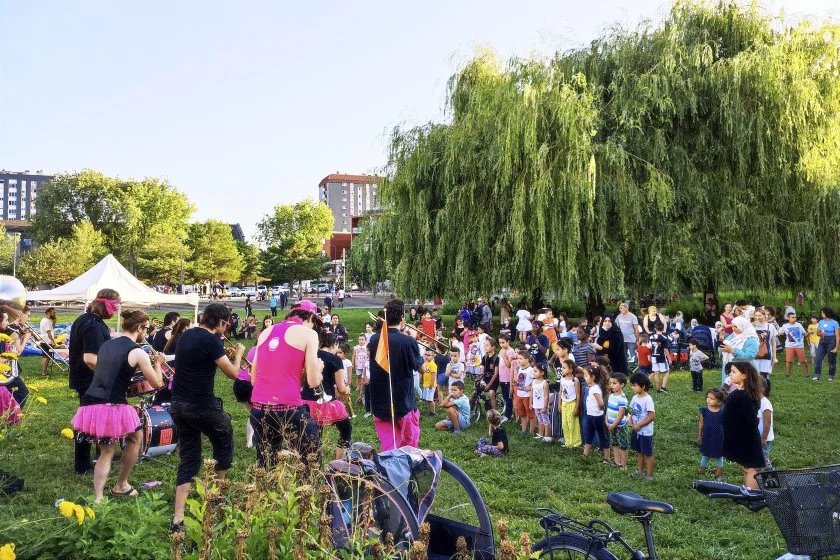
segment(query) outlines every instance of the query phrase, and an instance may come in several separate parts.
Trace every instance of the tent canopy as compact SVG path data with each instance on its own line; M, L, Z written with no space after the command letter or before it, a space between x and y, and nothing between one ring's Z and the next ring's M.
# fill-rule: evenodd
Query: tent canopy
M106 288L114 289L119 293L123 305L180 304L198 308L199 298L197 294L167 294L161 293L144 284L123 267L112 254L108 254L100 262L78 277L63 285L53 289L27 292L26 299L36 301L75 301L92 302L99 290Z

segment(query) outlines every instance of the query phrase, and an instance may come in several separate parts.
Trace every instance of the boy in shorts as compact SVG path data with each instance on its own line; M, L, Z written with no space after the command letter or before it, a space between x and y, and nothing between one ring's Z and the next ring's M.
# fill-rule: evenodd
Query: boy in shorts
M651 366L654 382L656 386L657 392L668 392L667 388L670 372L670 360L669 343L668 339L664 334L664 324L657 320L655 323L655 334L649 337L649 342L651 349ZM664 373L660 384L659 372Z
M446 410L447 418L436 423L435 429L439 431L447 431L451 430L455 434L459 434L470 425L470 409L469 400L464 393L464 383L461 381L456 381L451 384L448 395L442 405Z
M430 350L426 350L423 363L420 368L421 399L429 404L429 412L430 416L434 416L436 412L435 403L435 391L437 383L437 366L434 360L435 353Z
M630 401L628 423L631 429L630 449L637 453L637 469L633 474L645 478L648 482L653 480L654 459L653 454L653 439L655 412L653 400L647 392L651 387L649 378L645 375L637 372L630 379L631 385L634 395ZM643 467L647 468L643 472Z

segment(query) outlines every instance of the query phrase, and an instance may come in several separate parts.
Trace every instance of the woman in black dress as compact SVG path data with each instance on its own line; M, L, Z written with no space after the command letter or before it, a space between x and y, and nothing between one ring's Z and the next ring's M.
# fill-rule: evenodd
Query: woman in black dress
M598 337L594 345L599 354L608 357L613 372L628 373L627 357L624 342L624 338L619 326L615 323L612 314L608 313L603 316Z
M744 486L754 489L758 488L755 476L758 468L763 468L765 464L758 427L758 415L763 388L763 380L750 362L736 361L729 364L730 369L729 374L733 384L738 388L727 397L723 413L724 444L723 453L725 458L742 466L744 474Z

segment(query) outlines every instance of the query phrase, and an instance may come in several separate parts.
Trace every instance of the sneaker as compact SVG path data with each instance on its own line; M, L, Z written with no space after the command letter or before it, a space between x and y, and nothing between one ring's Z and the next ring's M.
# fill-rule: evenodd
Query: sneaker
M367 411L364 415L364 418L370 418L372 415L372 413L368 412Z
M461 430L453 430L452 434L463 434L463 431Z
M654 480L653 476L645 476L644 479L647 482L652 482Z
M503 424L507 422L508 422L509 418L506 416L502 416L501 423Z
M636 470L632 472L631 471L630 476L646 477L644 472L639 470Z
M820 378L817 376L815 376L810 379L813 381L819 381Z
M543 437L543 441L547 443L553 443L553 439L550 437Z
M667 388L666 387L662 387L660 390L660 392L667 393L669 392Z
M543 439L543 436L539 435L535 435L534 434L533 439Z
M723 476L718 476L713 479L717 482L722 482L724 481Z

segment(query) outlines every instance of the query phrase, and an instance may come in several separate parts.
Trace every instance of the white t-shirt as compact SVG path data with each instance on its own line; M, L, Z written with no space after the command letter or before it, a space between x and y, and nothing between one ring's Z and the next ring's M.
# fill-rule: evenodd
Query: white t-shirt
M785 348L804 348L804 344L807 332L801 324L797 323L791 324L786 322L778 331L779 335L785 334Z
M517 331L532 331L532 325L530 321L530 317L531 313L525 309L521 309L516 312L516 317L518 318L518 322L516 328Z
M482 333L478 335L479 350L479 354L482 359L486 354L485 347L485 343L489 337L486 333Z
M764 427L764 411L769 410L770 412L770 427L767 438L767 441L773 441L774 437L773 406L767 397L762 397L760 404L760 409L758 413L758 430L760 437L763 433Z
M50 342L50 338L48 332L54 329L52 321L49 318L45 317L40 320L39 329L41 338L43 338L45 342Z
M587 416L604 416L604 411L595 399L595 395L600 395L603 403L603 393L600 386L596 384L589 386L586 402L586 412Z
M638 319L635 314L629 313L626 315L619 313L616 316L614 321L619 327L623 335L625 343L635 343L639 324Z
M340 289L338 292L338 298L340 299L344 299L345 297L345 291L344 289Z
M564 402L573 402L577 400L577 397L575 385L575 378L569 379L564 378L566 377L561 377L560 381L561 387L561 400Z
M516 372L515 377L517 388L517 396L523 398L530 396L530 392L524 389L531 386L533 381L534 368L530 367L521 368Z
M450 375L447 376L448 384L448 389L452 390L451 389L452 384L456 381L464 381L464 375L465 367L462 362L458 362L451 365Z
M353 366L352 362L346 358L344 360L343 358L344 372L345 383L349 388L350 378L350 372Z
M760 340L762 336L767 336L767 342L768 352L766 357L762 358L756 358L755 360L758 367L757 368L760 373L772 373L772 358L775 353L776 345L776 340L777 330L775 326L769 323L766 323L762 325L753 325L758 335Z
M636 395L633 396L630 403L629 412L632 417L634 425L646 419L651 413L655 411L654 404L652 397L649 394L643 397ZM638 434L644 436L652 436L654 431L654 426L655 422L651 422L638 430Z
M546 398L544 394L544 388L547 382L544 378L542 381L533 380L532 385L532 406L535 411L539 411L541 412L546 405Z

